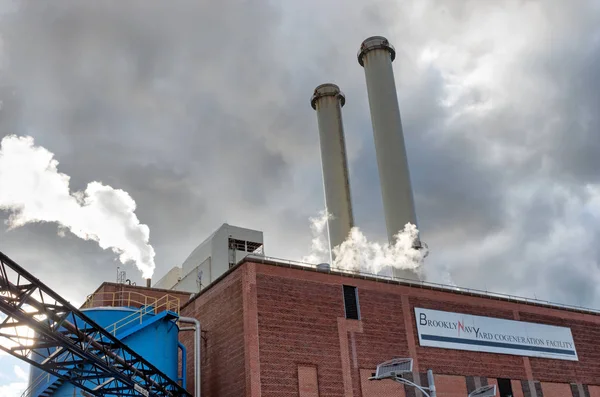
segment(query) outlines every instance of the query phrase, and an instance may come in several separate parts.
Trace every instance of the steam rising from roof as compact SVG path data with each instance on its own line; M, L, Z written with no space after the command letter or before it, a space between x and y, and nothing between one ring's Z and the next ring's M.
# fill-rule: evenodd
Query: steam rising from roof
M358 227L353 227L347 239L341 244L333 249L335 258L331 266L337 269L354 272L358 271L372 274L392 276L391 268L411 270L415 272L421 277L423 260L428 253L427 248L415 249L412 244L418 236L418 230L415 225L407 223L402 231L397 234L394 244L373 242L368 240ZM302 258L302 261L307 263L330 262L330 255L327 242L327 219L331 216L325 211L321 211L317 217L310 218L310 226L313 237L310 254Z
M333 216L325 211L320 211L316 217L310 217L309 219L311 232L312 236L310 254L306 256L302 257L301 261L307 263L317 264L315 263L325 262L329 263L331 259L329 248L327 233L327 220Z
M110 249L118 254L122 263L133 261L142 273L144 278L151 278L155 267L153 247L148 244L149 232L147 225L141 224L135 214L136 203L127 192L107 186L97 181L89 183L84 191L71 192L69 187L70 177L57 171L58 161L54 159L54 154L42 147L34 145L33 137L19 137L10 134L0 141L0 209L12 212L8 220L9 230L34 222L56 222L59 226L59 234L64 236L64 231L68 229L79 238L96 241L102 249Z

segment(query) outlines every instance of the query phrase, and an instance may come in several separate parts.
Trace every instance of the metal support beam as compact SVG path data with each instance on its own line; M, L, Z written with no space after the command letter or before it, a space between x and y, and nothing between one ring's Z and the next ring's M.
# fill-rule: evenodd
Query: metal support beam
M0 318L0 349L77 387L94 396L102 397L116 394L122 396L191 397L189 393L166 375L88 317L0 251L0 314L6 315L5 319Z

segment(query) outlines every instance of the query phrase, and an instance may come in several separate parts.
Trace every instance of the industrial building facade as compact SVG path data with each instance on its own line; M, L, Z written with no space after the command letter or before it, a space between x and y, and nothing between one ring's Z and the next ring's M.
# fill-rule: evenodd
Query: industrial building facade
M210 282L181 307L181 316L198 319L202 325L201 370L197 373L191 358L187 358L187 390L193 391L200 377L202 397L377 397L381 396L418 397L422 395L413 388L389 380L375 381L369 379L379 363L398 357L413 358L413 372L405 376L416 384L427 386L426 370L433 370L438 397L464 397L482 385L497 384L498 397L600 397L600 312L551 305L421 283L416 272L393 269L397 281L286 263L251 254L236 265L219 272L211 272ZM417 224L392 64L396 51L385 37L375 36L363 41L357 55L358 62L364 68L389 242L394 243L396 234L408 223ZM327 220L331 251L345 240L349 230L354 226L341 110L346 100L336 84L322 84L316 88L310 101L318 120L327 211L334 216ZM180 340L188 351L194 348L193 334L181 333ZM414 241L413 249L421 248L421 241ZM190 266L198 266L200 260L190 260Z
M330 272L324 272L311 268L254 259L236 266L182 307L181 314L201 320L203 331L202 362L202 396L321 397L419 396L419 392L389 380L367 381L379 363L394 357L412 357L414 361L412 380L425 386L427 369L433 369L439 397L463 397L480 385L499 383L499 396L528 397L600 397L600 315L535 304L505 301L485 295L477 296L435 288ZM425 347L419 344L415 307L566 327L571 330L577 353L576 361ZM195 380L193 363L188 356L187 390L193 390ZM189 351L193 348L192 334L179 336Z

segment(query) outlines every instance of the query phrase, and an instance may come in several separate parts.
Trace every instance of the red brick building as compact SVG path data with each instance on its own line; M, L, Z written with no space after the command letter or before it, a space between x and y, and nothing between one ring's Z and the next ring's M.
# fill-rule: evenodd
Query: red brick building
M261 263L246 262L235 267L183 306L180 314L200 319L204 334L202 350L202 397L250 396L255 397L342 397L416 396L415 390L391 381L367 381L378 364L393 357L413 357L414 382L426 385L426 369L433 369L439 397L462 397L479 386L500 380L505 394L508 382L513 397L600 397L600 315L595 313L501 299L485 295L468 294L438 288L417 286L380 279L319 271L315 269L268 261ZM567 327L571 329L579 361L571 361L419 346L414 307ZM343 293L343 285L356 287L360 319L349 319ZM188 355L188 391L194 388L193 361ZM190 333L180 335L188 350L193 349Z
M600 315L592 311L565 308L425 285L404 283L378 278L331 272L266 260L251 259L255 262L240 263L191 299L189 294L173 291L104 283L87 302L87 306L119 305L118 300L111 304L107 300L127 297L132 302L139 293L165 303L177 299L181 302L180 315L199 319L202 326L201 371L202 397L420 397L421 393L390 380L368 381L378 364L395 357L413 357L413 373L405 377L425 387L427 368L434 371L438 397L463 397L479 386L495 383L499 385L498 397L600 397ZM570 328L577 355L575 361L420 346L415 308L436 310ZM192 393L196 379L192 354L187 354L187 389ZM193 351L193 332L180 333L180 339L189 352Z

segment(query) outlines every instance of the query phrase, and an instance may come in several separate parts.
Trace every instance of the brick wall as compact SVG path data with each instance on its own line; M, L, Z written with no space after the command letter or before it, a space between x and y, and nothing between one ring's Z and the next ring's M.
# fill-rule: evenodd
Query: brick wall
M340 354L340 343L338 329L338 317L344 316L341 286L279 277L261 273L262 267L256 274L259 336L261 397L277 397L298 396L299 387L297 373L298 365L318 367L319 396L323 397L344 396L344 388Z
M600 397L600 386L589 386L589 397Z
M543 393L543 397L568 397L572 396L571 388L569 384L560 383L542 382L541 387Z
M317 367L315 366L306 366L302 365L298 367L299 397L319 397Z
M524 397L522 382L518 380L511 380L511 388L513 393L513 397Z
M401 296L370 289L359 289L358 292L361 317L364 332L356 335L356 352L360 360L361 368L374 368L380 363L390 357L408 357L409 353L402 307ZM352 280L347 280L350 285Z
M463 397L467 396L467 388L465 380L465 377L460 376L444 375L435 375L434 379L435 381L437 393L440 397Z
M419 397L420 393L390 381L374 382L367 379L378 363L393 357L414 357L414 373L406 376L420 385L426 385L425 370L433 368L440 397L464 394L481 384L495 382L496 378L510 378L515 397L550 397L563 394L567 397L600 397L600 352L595 341L600 340L600 316L413 287L280 266L247 263L237 267L182 308L181 315L198 318L203 326L202 359L202 396L297 397L301 392L310 397L364 397L384 395L403 397ZM414 312L415 306L433 309L571 327L580 362L531 358L508 355L419 347ZM179 297L183 305L188 299L189 293L110 283L103 283L95 294L131 291L158 298L168 294ZM357 286L361 320L344 319L342 284ZM182 332L179 337L187 349L187 390L194 391L193 332Z
M193 301L182 308L181 315L187 317L194 317L200 320L204 337L201 350L202 360L202 397L237 397L246 395L244 327L241 271L236 271L212 287L205 290ZM187 390L193 393L195 380L193 360L194 356L194 332L181 332L180 339L187 349Z
M568 383L576 380L580 383L587 384L600 384L600 349L597 344L600 339L600 325L572 319L562 319L558 317L549 315L526 313L521 313L521 320L526 321L542 323L571 328L579 360L576 364L568 361L554 360L546 360L538 358L529 358L535 378L541 381L556 381Z
M374 386L364 384L367 370L392 357L414 357L415 371L422 373L431 367L436 375L455 376L441 379L457 386L461 381L466 389L484 382L481 378L471 386L466 380L481 377L492 383L497 378L512 379L514 396L543 395L539 381L547 381L551 378L569 388L570 383L598 384L600 377L600 352L592 340L600 338L600 316L596 316L548 308L379 282L357 278L342 277L337 275L256 263L262 396L298 396L297 365L306 365L318 367L319 396L362 396ZM580 358L579 362L530 358L509 355L420 347L418 341L414 311L415 306L432 309L571 327ZM354 329L341 330L344 311L342 292L342 284L358 286L361 321L344 320L349 324L353 321L357 323ZM537 381L529 384L528 379Z
M566 311L418 288L270 265L247 263L236 268L182 308L181 315L200 319L204 333L202 349L202 396L297 397L303 389L307 396L332 397L367 397L389 392L402 397L417 397L421 394L392 382L375 382L366 380L378 363L393 357L414 357L414 374L407 377L426 386L425 369L433 369L441 396L452 396L498 378L511 378L515 397L552 396L569 391L566 397L574 396L572 383L597 385L582 387L590 397L600 397L600 351L594 342L600 339L600 317ZM573 362L464 351L419 347L414 312L415 306L432 309L566 326L572 329L580 361ZM187 293L111 283L103 283L95 294L131 291L158 298L168 294L179 297L183 303L189 299ZM358 289L361 320L345 320L342 292L342 284L355 285ZM182 332L179 337L187 349L187 390L194 391L193 332ZM541 383L551 381L561 384Z
M368 379L373 371L368 369L362 369L360 373L362 388L362 397L407 397L404 387L400 384L391 380L379 381L369 381Z
M114 306L121 306L130 300L133 307L139 307L141 302L143 298L139 298L142 295L157 299L162 298L167 295L177 298L182 306L190 300L191 293L176 291L123 284L105 282L93 293L89 303L89 307L112 306L114 301Z

